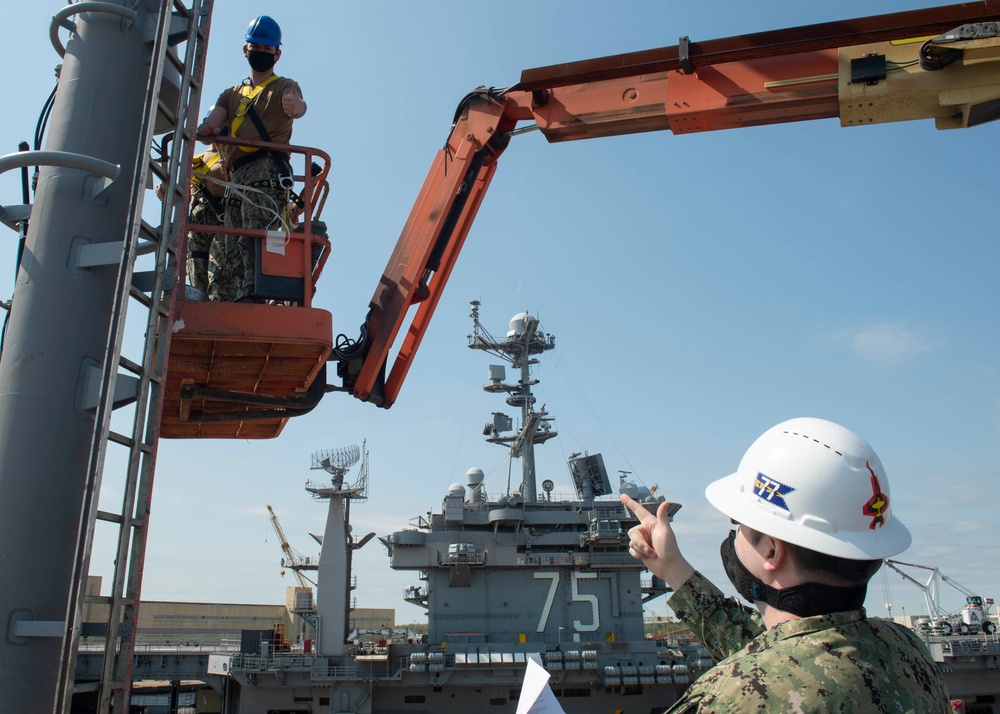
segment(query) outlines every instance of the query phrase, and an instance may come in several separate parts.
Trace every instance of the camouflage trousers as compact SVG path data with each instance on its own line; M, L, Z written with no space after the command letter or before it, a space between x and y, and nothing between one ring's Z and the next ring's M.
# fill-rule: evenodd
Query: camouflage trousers
M251 187L254 182L277 180L283 171L281 164L271 155L262 155L232 170L231 181L242 186L242 196L230 194L226 204L225 225L231 227L264 230L268 229L281 230L281 215L289 198L286 189L267 186ZM225 253L226 263L232 267L237 301L253 299L255 295L256 247L259 239L242 236L227 236Z
M216 300L231 301L235 299L235 291L230 289L232 281L228 276L228 264L225 259L225 236L217 234L191 231L188 236L187 274L191 286L204 293L211 299ZM223 225L219 219L215 208L206 202L196 200L189 216L189 223L217 226Z

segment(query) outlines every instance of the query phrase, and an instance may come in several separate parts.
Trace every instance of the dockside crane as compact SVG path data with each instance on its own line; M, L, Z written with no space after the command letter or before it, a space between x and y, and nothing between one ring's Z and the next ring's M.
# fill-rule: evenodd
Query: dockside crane
M318 570L318 561L314 561L308 558L304 558L291 547L284 533L277 515L271 505L267 505L270 520L276 535L279 539L282 550L286 556L282 559L282 566L292 570L301 588L309 588L317 584L302 574L303 570Z
M988 609L993 599L986 598L984 607L984 598L942 573L937 567L910 563L885 558L883 563L919 588L924 594L930 620L924 625L931 633L946 636L956 633L964 635L981 634L991 635L996 631L996 627L989 617ZM966 604L959 613L950 613L942 609L939 604L938 579L954 587L966 597ZM916 568L931 571L926 583L922 583L897 566Z

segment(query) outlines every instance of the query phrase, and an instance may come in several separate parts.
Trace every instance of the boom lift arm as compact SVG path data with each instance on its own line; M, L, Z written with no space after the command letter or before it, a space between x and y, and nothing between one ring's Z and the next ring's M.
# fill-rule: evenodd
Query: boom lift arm
M933 118L940 129L967 127L997 119L1000 109L1000 0L983 1L727 38L700 43L682 38L676 46L524 71L518 84L505 89L478 88L459 103L449 137L435 158L373 296L359 339L333 350L344 388L360 399L388 409L395 400L497 168L498 159L518 132L517 123L529 121L552 142L664 130L678 134L838 117L844 126ZM390 369L388 355L413 306L416 310Z

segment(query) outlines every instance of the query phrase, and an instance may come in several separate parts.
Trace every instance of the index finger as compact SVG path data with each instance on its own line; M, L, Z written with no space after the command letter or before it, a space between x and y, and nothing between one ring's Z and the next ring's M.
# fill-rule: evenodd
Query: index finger
M626 494L620 494L620 501L628 508L629 508L642 524L650 524L656 522L656 516L653 514L642 505Z

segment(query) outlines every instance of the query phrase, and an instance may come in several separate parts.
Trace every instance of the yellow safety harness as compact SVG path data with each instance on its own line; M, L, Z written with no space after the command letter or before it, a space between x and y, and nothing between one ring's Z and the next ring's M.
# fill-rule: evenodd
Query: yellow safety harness
M235 137L240 127L247 117L248 111L253 111L252 104L256 98L267 85L280 78L278 75L274 74L252 89L247 83L240 86L240 91L242 97L235 116L231 121L230 128L230 136ZM239 146L238 148L245 152L252 152L256 150L254 147ZM262 137L266 142L269 138Z
M192 170L190 182L196 191L195 198L208 204L215 212L219 220L223 220L225 210L221 199L210 192L205 185L205 181L213 166L221 160L221 155L213 151L208 151L193 157L192 162Z
M204 152L193 157L192 164L191 182L192 186L200 186L205 180L206 176L210 173L211 167L220 161L221 157L217 152Z

